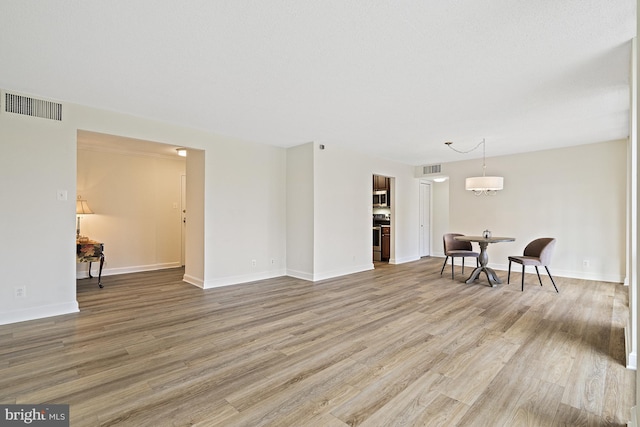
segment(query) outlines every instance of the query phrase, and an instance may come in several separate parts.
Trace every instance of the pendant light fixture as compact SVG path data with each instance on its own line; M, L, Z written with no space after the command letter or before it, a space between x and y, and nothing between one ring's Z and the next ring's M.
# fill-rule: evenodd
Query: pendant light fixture
M446 145L453 150L459 153L465 154L475 150L482 145L483 151L483 171L482 176L465 178L465 189L471 191L476 195L495 195L497 191L503 189L503 177L497 176L486 176L485 145L485 140L483 137L483 140L470 150L466 151L461 151L452 147L453 142L445 142Z

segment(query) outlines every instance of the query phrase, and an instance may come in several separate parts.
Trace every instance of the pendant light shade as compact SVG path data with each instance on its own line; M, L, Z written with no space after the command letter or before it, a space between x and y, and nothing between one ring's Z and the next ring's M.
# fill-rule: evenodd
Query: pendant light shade
M483 151L483 172L482 176L472 177L466 178L465 183L465 189L474 192L475 195L495 195L498 190L503 190L504 178L499 176L485 176L486 165L485 148L485 141L484 139L473 148L467 151L461 151L452 147L453 142L445 142L446 145L453 150L459 153L468 153L475 150L482 145Z
M474 177L466 178L465 183L465 189L476 192L478 191L482 192L502 190L504 178L496 176L482 176L480 177Z

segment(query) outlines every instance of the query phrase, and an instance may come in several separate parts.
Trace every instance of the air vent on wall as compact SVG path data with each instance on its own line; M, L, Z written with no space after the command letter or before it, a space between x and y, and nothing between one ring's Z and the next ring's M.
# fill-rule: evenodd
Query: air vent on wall
M53 120L62 121L62 104L28 97L14 94L6 93L5 96L5 111L8 112L36 117L44 118Z
M424 175L431 174L437 174L441 173L441 165L439 164L435 164L433 165L429 165L423 166L423 173Z

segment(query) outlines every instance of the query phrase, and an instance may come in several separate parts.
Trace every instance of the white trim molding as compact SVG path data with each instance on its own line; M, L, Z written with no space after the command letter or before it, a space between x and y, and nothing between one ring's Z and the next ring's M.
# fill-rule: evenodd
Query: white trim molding
M76 300L72 302L64 303L52 305L48 305L33 307L26 309L7 312L0 314L0 325L8 324L60 315L75 313L79 312L79 306Z

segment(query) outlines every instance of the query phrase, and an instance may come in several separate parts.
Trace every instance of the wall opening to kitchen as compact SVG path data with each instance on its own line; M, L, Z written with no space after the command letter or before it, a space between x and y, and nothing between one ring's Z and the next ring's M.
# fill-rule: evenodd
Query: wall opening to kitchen
M392 229L391 225L392 189L392 178L374 174L372 178L372 220L373 242L372 254L374 263L388 263L391 257L391 237Z

